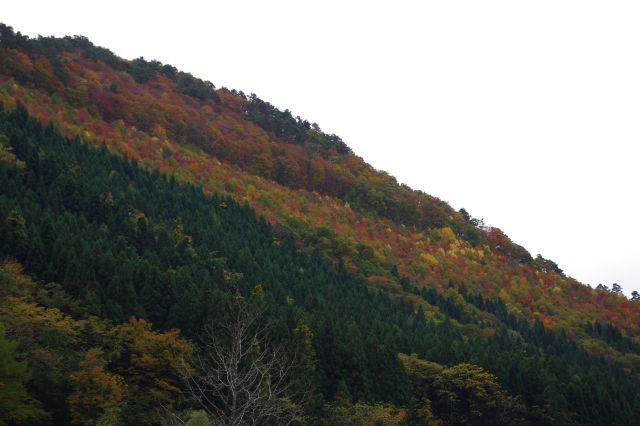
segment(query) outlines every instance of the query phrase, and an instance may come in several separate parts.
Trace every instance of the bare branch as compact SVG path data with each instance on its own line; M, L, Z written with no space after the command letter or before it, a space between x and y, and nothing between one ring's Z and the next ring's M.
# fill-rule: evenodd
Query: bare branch
M235 426L253 424L296 424L302 422L302 407L293 401L291 376L293 360L286 357L282 348L272 346L268 340L267 326L261 320L262 309L250 310L246 302L239 298L232 308L233 316L227 324L208 325L203 333L201 353L193 356L190 367L186 364L184 377L187 389L207 413L215 425Z

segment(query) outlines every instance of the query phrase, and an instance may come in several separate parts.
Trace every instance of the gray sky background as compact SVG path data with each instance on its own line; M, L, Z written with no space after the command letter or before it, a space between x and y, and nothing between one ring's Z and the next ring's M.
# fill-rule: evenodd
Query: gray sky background
M126 58L156 59L222 86L255 93L271 103L318 124L327 132L339 134L365 161L396 176L399 181L437 196L501 229L530 251L554 260L570 275L589 285L619 283L627 294L640 288L639 164L640 112L640 3L632 1L401 1L385 2L305 1L153 1L19 1L1 5L0 20L29 36L80 34Z

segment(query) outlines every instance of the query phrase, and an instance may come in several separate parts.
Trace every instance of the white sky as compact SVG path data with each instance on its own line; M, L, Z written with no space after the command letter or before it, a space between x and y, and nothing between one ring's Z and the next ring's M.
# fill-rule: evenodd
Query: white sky
M590 285L618 283L628 292L640 289L639 147L640 129L640 4L636 1L513 1L345 1L179 1L113 1L105 2L20 0L1 5L0 21L30 36L80 34L126 58L143 57L168 63L221 86L255 93L263 99L319 124L323 130L340 135L365 161L396 176L399 181L441 198L502 229L531 252L554 260L570 275Z

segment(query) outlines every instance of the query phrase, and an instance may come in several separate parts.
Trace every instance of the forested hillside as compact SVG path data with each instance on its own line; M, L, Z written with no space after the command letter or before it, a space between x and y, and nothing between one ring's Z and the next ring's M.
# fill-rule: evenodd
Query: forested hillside
M398 184L394 178L366 164L339 138L256 97L212 86L170 66L144 60L126 61L80 37L27 39L2 25L0 47L0 287L0 360L0 420L10 424L135 424L168 423L177 416L196 418L211 410L188 385L198 374L198 355L206 352L205 332L228 323L240 305L262 313L255 323L268 325L268 336L252 356L280 347L291 368L285 411L301 422L349 424L634 424L640 416L640 304L614 292L592 289L568 277L552 260L532 256L501 232L431 196Z

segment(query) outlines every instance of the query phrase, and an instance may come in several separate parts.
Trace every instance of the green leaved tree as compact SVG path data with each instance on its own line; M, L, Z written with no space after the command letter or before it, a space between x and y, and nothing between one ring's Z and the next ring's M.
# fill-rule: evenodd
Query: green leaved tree
M40 407L39 402L30 396L27 391L25 386L29 380L31 375L26 362L16 360L16 353L19 343L6 338L4 325L0 322L0 425L15 424L31 424L36 421L43 419L45 414Z

